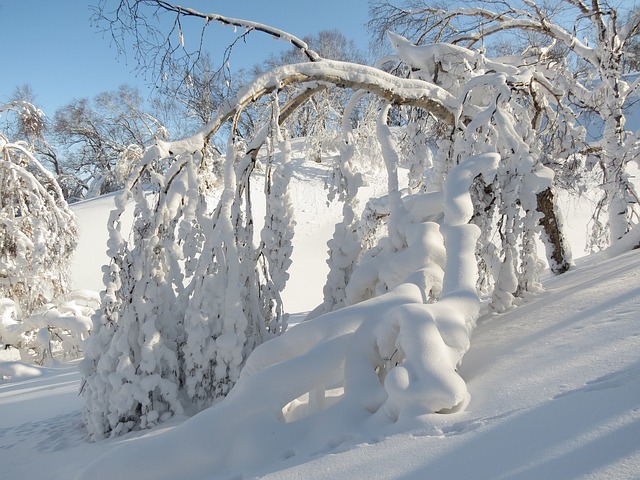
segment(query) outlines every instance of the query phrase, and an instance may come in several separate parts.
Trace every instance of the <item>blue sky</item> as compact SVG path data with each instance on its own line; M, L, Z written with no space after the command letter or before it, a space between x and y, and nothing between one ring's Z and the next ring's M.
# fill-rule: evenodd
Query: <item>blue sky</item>
M138 86L145 95L147 82L141 75L136 76L136 64L118 57L115 48L110 45L110 38L105 38L90 25L90 6L99 1L61 0L0 0L0 43L2 47L2 72L0 76L0 101L7 101L17 86L29 83L36 96L36 104L49 116L53 116L55 110L75 98L91 97L100 92L114 90L121 84L126 83ZM176 2L184 6L191 6L202 11L251 20L271 25L301 37L329 29L337 29L364 50L367 46L367 35L363 24L367 21L368 9L367 0L236 0L231 2L218 0L181 0ZM252 65L272 53L287 47L288 45L254 31L248 44L234 51L234 68ZM207 44L214 57L216 52L222 53L228 41L221 33L232 34L233 28L217 25L207 36ZM114 5L118 0L110 0Z

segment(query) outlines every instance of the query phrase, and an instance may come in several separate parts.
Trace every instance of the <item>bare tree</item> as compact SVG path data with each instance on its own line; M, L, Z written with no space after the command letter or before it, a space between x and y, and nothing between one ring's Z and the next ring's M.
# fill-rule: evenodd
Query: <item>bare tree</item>
M94 11L92 19L98 28L112 37L119 52L126 54L130 46L141 70L146 73L152 72L155 79L161 83L163 77L180 72L181 78L186 79L192 75L203 52L203 45L207 29L214 23L241 28L244 32L237 34L236 43L252 32L260 32L288 42L302 51L308 60L317 61L320 57L303 40L280 29L248 20L233 18L215 14L204 13L191 8L178 6L171 2L163 0L124 0L114 3L113 8L107 0L100 0ZM183 23L197 20L199 33L195 39L185 38ZM225 58L222 63L222 67L230 57L235 41L225 51ZM166 24L166 29L161 26Z
M39 155L45 165L49 166L57 177L59 178L62 173L62 167L59 156L57 156L55 147L51 145L47 138L50 122L43 111L36 122L28 116L22 115L9 115L5 120L7 123L14 119L14 125L7 124L5 130L10 138L19 138L27 142L30 148ZM10 99L11 102L23 102L30 105L37 106L36 100L37 96L29 83L16 87Z
M65 157L64 164L65 169L83 182L84 196L89 197L110 192L122 188L123 178L119 177L117 170L118 160L130 145L147 146L156 140L168 137L166 130L152 115L146 113L143 101L137 89L124 85L114 92L105 92L96 96L92 101L86 98L75 100L58 110L54 117L52 128L57 145Z

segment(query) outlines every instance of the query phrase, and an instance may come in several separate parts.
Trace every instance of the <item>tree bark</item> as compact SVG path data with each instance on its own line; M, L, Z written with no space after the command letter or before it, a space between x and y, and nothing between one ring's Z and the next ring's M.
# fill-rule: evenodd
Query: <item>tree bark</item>
M561 229L558 219L558 214L555 207L555 196L552 188L548 188L537 194L537 206L536 210L543 215L539 222L544 232L542 236L543 242L545 246L550 269L554 274L559 275L569 270L572 262L572 257L569 245Z

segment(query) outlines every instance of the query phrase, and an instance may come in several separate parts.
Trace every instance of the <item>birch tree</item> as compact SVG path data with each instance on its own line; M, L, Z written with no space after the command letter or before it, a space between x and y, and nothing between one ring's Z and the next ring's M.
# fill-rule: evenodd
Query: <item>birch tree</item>
M2 150L2 258L0 292L18 301L24 314L28 314L48 300L68 291L68 262L77 242L77 232L74 215L70 210L53 175L45 169L30 150L25 142L11 142L3 134L0 138ZM23 102L14 102L0 107L0 112L14 111L25 117L23 123L35 126L42 118L42 113L30 104Z
M600 225L599 212L608 211L608 217L604 227L596 230L609 232L607 243L616 242L638 223L638 195L629 179L626 166L637 157L637 132L625 131L625 108L637 92L640 82L637 76L625 77L631 51L640 30L640 18L636 12L626 12L604 1L560 0L550 3L539 4L530 0L508 3L479 1L468 7L442 8L431 2L420 0L406 5L374 1L370 2L372 17L369 27L380 36L386 29L394 28L418 42L437 40L468 46L491 45L491 40L502 36L519 34L531 43L531 34L536 34L535 43L524 44L528 51L540 55L535 61L537 70L542 71L557 88L554 95L561 95L577 116L589 112L595 113L602 120L596 143L581 143L576 146L601 173L602 198L594 214L595 226ZM547 194L540 207L550 198Z
M140 148L148 146L158 139L166 139L168 133L165 127L153 116L145 110L142 99L137 89L122 84L117 91L98 94L94 99L83 98L74 100L56 111L51 128L56 140L60 155L64 156L63 168L83 183L82 197L88 198L115 191L123 186L128 167L123 168L122 162L132 157L130 147L134 145Z

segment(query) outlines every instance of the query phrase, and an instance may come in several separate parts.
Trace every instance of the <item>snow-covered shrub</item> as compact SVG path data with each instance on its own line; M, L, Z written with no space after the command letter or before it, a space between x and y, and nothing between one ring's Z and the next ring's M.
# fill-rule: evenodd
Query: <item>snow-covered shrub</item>
M116 208L112 213L108 224L110 235L108 246L112 264L104 272L106 290L102 294L102 307L94 317L94 333L87 345L81 369L85 378L82 389L85 400L85 421L92 436L99 438L107 434L124 433L135 428L147 428L183 411L178 395L183 380L179 350L185 336L183 325L188 296L184 282L183 261L188 261L184 252L197 254L199 237L188 217L198 204L200 195L195 178L193 156L186 155L176 160L164 176L150 168L154 163L172 155L159 145L148 150L128 181L127 188L116 198ZM120 216L131 198L136 202L132 241L127 240L121 231ZM177 235L195 233L191 238L179 239ZM175 188L170 191L166 188L170 178Z
M23 362L36 363L42 365L55 361L66 361L79 358L83 355L83 344L89 337L92 327L91 317L99 305L99 298L97 293L89 291L72 291L41 307L26 318L21 316L17 305L11 300L6 298L0 300L0 340L5 348L14 348L18 351Z
M201 133L183 141L168 143L161 142L147 151L133 172L111 215L109 249L112 262L105 274L105 286L100 314L94 317L94 334L88 344L81 369L84 377L85 421L91 436L96 439L156 425L176 414L208 406L227 394L238 378L245 360L255 346L284 330L286 321L279 296L286 280L287 254L293 224L286 192L288 172L285 159L273 168L268 185L270 206L261 244L255 245L249 190L249 179L258 159L257 153L273 129L268 125L250 145L230 141L224 163L224 189L216 192L215 170L220 162L212 159L206 135ZM133 235L129 240L121 230L120 217L128 201L135 202ZM155 171L154 165L163 164L168 158L173 162L166 171Z
M60 188L51 174L45 170L23 143L9 143L5 137L0 136L0 189L2 193L0 200L0 296L10 298L19 303L23 314L27 315L48 301L67 292L69 261L77 243L77 230L74 216L63 197Z
M281 330L273 333L280 333L286 329L286 318L280 294L284 289L289 278L288 270L292 263L294 228L296 224L294 217L294 211L288 187L292 173L290 164L291 154L291 145L288 139L281 138L279 128L273 128L274 135L269 143L270 149L265 177L266 211L264 225L260 232L262 262L266 263L262 271L266 278L261 284L264 314L264 318L267 323L279 324ZM279 152L280 161L276 164L276 145Z
M0 343L15 345L19 348L36 351L36 358L42 363L45 350L51 357L50 339L46 338L50 333L56 337L61 345L74 349L63 336L70 334L73 343L80 340L84 334L74 328L70 329L57 325L59 316L55 313L44 314L50 302L58 302L68 292L70 260L77 243L78 234L74 215L64 198L60 187L52 174L43 168L25 141L12 142L0 133L0 261L0 297L6 304L13 303L11 318L16 324L3 327L4 334L0 334ZM15 102L1 107L0 111L15 110L22 118L22 123L29 125L28 118L34 117L34 122L39 122L42 113L31 105L23 102Z

